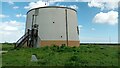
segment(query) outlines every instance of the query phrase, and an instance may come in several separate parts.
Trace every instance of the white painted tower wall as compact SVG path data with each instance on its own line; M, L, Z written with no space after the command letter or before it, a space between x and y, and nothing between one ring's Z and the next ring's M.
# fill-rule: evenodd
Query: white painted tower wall
M61 41L66 41L67 39L67 37L66 36L68 36L68 41L75 41L77 42L77 46L79 46L78 41L80 44L79 40L78 27L77 15L75 10L69 8L63 7L51 7L47 6L49 7L42 7L30 10L29 12L28 10L27 16L26 27L26 31L27 33L27 29L31 29L32 27L32 22L33 20L33 25L36 24L38 24L39 25L38 30L38 36L39 36L41 40L39 40L40 42L43 41L57 41L57 42ZM66 34L66 17L67 19L67 33L68 31L67 35ZM65 44L68 45L64 42L60 45ZM33 19L33 15L36 15L38 16L34 16L34 17ZM44 44L46 45L48 44L43 43L44 46ZM52 43L50 45L54 43L50 42ZM42 45L41 42L40 45ZM57 45L56 43L54 44ZM68 44L69 46L69 43Z

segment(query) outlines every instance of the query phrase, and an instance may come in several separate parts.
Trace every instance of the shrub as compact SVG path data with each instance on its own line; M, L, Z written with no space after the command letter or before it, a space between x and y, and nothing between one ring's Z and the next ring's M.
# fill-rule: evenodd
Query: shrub
M68 60L71 61L79 61L79 60L78 56L75 55L73 56Z

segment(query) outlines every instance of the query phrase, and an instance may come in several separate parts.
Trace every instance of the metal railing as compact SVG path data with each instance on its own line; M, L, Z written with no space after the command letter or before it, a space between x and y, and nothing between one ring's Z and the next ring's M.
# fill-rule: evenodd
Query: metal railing
M20 47L27 41L29 36L28 32L26 33L16 42L15 47L15 48Z
M25 43L26 41L27 43L27 47L32 47L38 44L35 44L39 42L37 41L38 42L34 42L39 39L40 40L41 40L39 36L38 35L38 30L33 29L31 30L28 29L28 32L23 35L16 43L14 48L17 49L15 48L22 47Z

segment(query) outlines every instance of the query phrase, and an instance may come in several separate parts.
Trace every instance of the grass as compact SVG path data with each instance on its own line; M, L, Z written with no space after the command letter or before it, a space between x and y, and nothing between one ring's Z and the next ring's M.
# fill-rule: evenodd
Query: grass
M6 50L9 52L5 53L2 53L2 66L118 66L118 55L120 55L120 52L118 52L118 48L120 47L116 46L106 46L92 45L88 44L90 45L80 45L80 47L73 47L59 46L61 47L56 46L52 46L48 47L49 46L38 48L27 48L13 49L13 44L4 44L1 46L3 46L2 50ZM36 54L38 61L39 62L31 62L31 56L32 54Z

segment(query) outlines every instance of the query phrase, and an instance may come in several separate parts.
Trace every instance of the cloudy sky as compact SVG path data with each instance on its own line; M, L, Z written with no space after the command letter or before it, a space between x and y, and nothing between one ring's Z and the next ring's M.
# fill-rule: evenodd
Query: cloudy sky
M80 1L78 0L73 2L69 1L70 2L65 2L65 0L59 0L52 2L54 1L47 2L40 0L42 1L35 1L37 0L30 2L18 2L14 0L14 2L5 0L2 3L1 1L0 7L2 7L1 10L2 12L0 14L0 43L3 42L16 42L24 33L25 28L26 16L27 11L33 8L47 6L63 6L73 8L77 10L78 21L80 33L79 39L80 37L80 42L85 43L90 43L88 42L97 43L115 42L118 42L118 1L120 0L113 1L115 0L109 0L111 1L106 0L102 1L102 2L98 0L87 0L86 2ZM46 2L46 6L45 4Z

